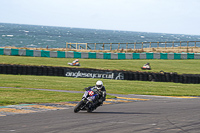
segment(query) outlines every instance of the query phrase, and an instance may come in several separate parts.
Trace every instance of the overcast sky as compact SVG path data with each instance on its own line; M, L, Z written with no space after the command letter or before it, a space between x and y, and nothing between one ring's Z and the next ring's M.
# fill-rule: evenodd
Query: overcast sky
M166 33L183 34L200 35L200 0L0 0L0 22L3 23L31 24L35 25L58 26L66 27L83 28L98 29L117 30L132 31L149 32Z

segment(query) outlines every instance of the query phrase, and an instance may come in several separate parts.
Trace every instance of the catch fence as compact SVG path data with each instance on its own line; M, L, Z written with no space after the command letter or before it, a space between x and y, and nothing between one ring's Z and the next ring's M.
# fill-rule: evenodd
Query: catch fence
M89 50L112 50L127 49L125 50L131 49L135 49L152 48L169 48L169 47L173 48L177 47L181 49L182 48L196 47L200 47L200 41L169 41L171 42L166 41L164 42L142 42L124 43L70 43L72 42L68 43L67 41L66 46L66 48L72 49L76 49L76 50L80 49Z

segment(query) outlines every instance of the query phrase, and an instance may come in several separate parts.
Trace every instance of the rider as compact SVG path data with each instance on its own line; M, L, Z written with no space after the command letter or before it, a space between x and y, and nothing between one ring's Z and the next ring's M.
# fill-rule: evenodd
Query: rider
M151 70L150 63L148 63L144 65L141 69L146 70Z
M68 65L75 66L80 66L79 59L75 59L72 63L68 63Z
M84 89L87 90L88 90L94 87L95 88L97 89L99 96L98 102L97 102L95 106L96 106L97 109L97 107L102 105L106 98L106 90L104 86L103 87L103 82L99 80L100 81L97 81L95 86L90 86Z

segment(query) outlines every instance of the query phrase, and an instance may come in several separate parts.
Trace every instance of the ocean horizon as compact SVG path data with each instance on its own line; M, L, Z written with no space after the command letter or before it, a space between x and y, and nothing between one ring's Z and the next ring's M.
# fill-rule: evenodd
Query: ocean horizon
M138 42L136 43L145 42L170 42L175 41L173 42L188 41L200 41L200 35L192 35L178 34L158 33L142 32L128 31L110 30L92 29L78 28L62 27L50 26L34 25L18 24L4 23L0 23L0 47L9 47L7 46L16 47L25 47L46 48L48 45L48 48L66 48L66 42L71 43L109 43L133 43ZM97 45L96 50L102 50L102 45ZM126 45L120 45L120 48L126 48ZM109 44L108 46L105 46L105 50L110 48ZM157 45L156 43L150 47L156 47ZM91 49L95 49L93 45L90 45ZM181 46L186 46L186 43L182 43ZM194 43L190 43L189 46L194 46ZM145 44L144 47L149 47L149 44ZM112 47L117 50L117 45ZM199 47L200 43L197 43L197 47ZM171 47L171 43L166 46ZM175 46L179 46L178 42ZM129 48L133 48L132 44Z

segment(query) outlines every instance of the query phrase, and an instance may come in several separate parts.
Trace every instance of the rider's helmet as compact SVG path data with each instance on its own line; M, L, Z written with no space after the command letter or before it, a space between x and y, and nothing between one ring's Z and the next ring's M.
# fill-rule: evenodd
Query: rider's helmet
M103 86L103 82L99 80L99 81L96 82L96 86L99 91Z
M80 60L78 59L74 60L77 62Z

